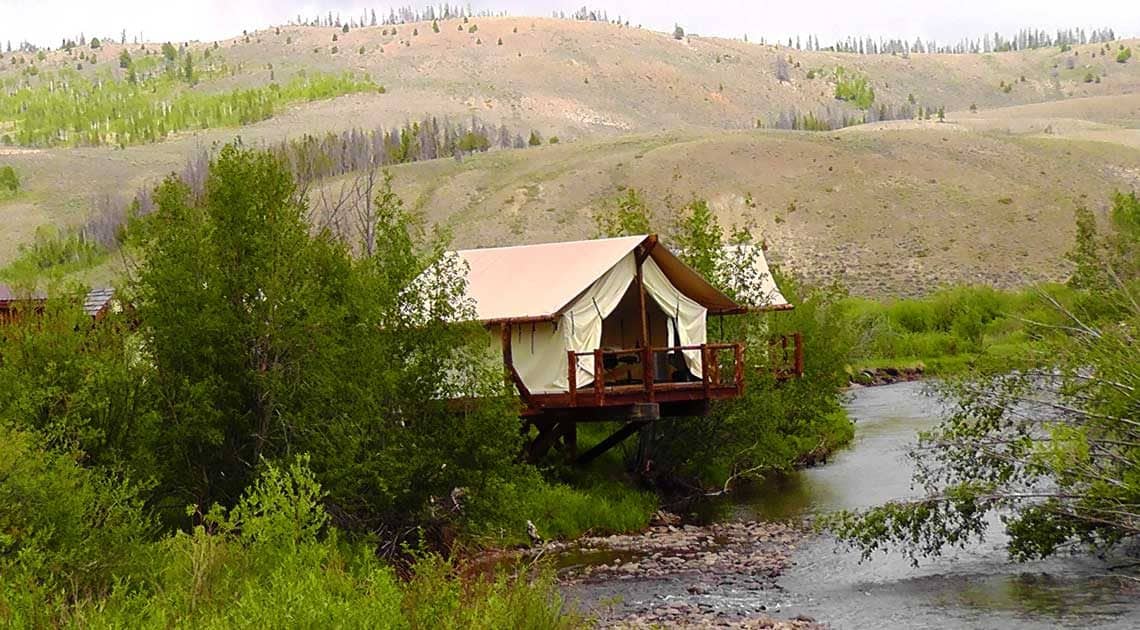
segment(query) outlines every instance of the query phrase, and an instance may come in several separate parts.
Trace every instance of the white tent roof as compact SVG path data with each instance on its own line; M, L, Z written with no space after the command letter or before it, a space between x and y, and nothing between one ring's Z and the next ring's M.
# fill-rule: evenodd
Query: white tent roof
M487 323L509 320L553 320L579 296L639 245L652 243L651 256L674 286L713 313L741 312L744 308L716 289L673 255L652 236L641 235L628 237L469 250L455 252L467 265L467 296L475 303L476 320Z
M481 321L532 318L552 318L562 309L644 240L644 235L620 238L466 250L456 252L468 265L467 294L475 303L477 318Z

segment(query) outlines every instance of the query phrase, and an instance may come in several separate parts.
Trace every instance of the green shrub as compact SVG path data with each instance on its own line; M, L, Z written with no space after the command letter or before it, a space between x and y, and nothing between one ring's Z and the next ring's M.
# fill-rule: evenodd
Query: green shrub
M584 628L584 620L565 607L549 570L498 573L498 577L466 574L437 556L422 555L410 567L411 579L403 585L367 544L343 540L327 525L329 517L321 503L323 492L303 458L281 466L263 462L261 474L232 510L213 508L190 533L178 532L152 543L137 532L138 503L123 499L127 485L105 485L66 457L38 451L25 436L0 432L0 497L5 500L0 551L0 622L14 627L146 627L257 628L274 627L431 628ZM113 580L105 573L114 566Z
M37 609L35 597L52 598L59 592L68 592L74 597L93 597L109 592L116 578L123 579L143 573L148 561L145 545L151 535L151 525L142 510L135 483L78 465L75 455L48 450L34 433L0 426L0 555L0 620L9 625L40 626L50 611Z
M1125 63L1131 58L1132 54L1131 48L1130 47L1124 48L1119 51L1116 57L1116 63Z
M585 477L570 483L547 481L532 469L521 468L509 480L492 485L481 495L472 496L469 501L469 534L476 543L492 546L507 546L527 542L527 521L532 521L544 539L572 539L587 533L598 535L635 532L644 529L657 508L657 498L653 493L636 489L620 480ZM581 448L589 448L589 444L583 439Z
M81 232L61 232L53 226L42 226L37 229L33 242L18 247L17 257L6 268L0 269L0 278L19 283L32 283L46 275L57 276L93 267L103 261L107 254L106 249L99 244L85 238Z
M14 196L20 191L20 179L15 169L11 165L6 165L0 168L0 195L7 195Z
M835 99L854 103L856 107L866 110L875 102L874 90L866 77L850 72L840 66L835 68L834 77L836 83L835 92Z

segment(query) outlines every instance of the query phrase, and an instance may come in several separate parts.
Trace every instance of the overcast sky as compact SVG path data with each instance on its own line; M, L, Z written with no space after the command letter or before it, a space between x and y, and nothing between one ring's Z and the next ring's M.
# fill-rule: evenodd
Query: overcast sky
M590 5L656 30L671 30L675 21L691 32L739 38L746 33L753 42L765 37L770 41L796 35L816 34L825 45L837 37L852 35L918 37L949 41L996 31L1008 34L1026 25L1051 30L1061 27L1112 27L1121 35L1134 36L1140 33L1140 0L956 0L936 2L917 0L818 0L805 4L794 1L707 0L677 3L654 0L613 0ZM140 33L149 41L213 40L228 37L249 29L284 23L299 14L306 17L338 11L345 18L371 7L384 14L391 3L332 0L321 2L301 0L0 0L0 42L27 40L40 45L58 46L63 37L76 37L81 34L118 38L124 28L132 39ZM511 15L549 16L553 10L574 11L583 1L495 0L468 3L474 8L504 11ZM397 2L422 6L423 2Z

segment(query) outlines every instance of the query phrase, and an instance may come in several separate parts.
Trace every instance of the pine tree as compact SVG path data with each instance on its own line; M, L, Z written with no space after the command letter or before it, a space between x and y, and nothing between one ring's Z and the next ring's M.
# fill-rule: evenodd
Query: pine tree
M673 34L674 39L678 40L682 40L685 36L685 32L683 28L678 24L676 24Z

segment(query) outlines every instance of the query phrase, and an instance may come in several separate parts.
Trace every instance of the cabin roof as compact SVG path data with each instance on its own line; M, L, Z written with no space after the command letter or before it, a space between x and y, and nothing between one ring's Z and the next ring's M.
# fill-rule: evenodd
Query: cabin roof
M474 301L477 320L486 323L527 320L534 321L554 319L598 279L641 245L648 247L654 260L673 284L683 293L715 314L743 312L745 308L723 294L672 254L650 234L627 237L455 251L467 265L467 296Z
M0 284L0 310L11 310L14 306L22 304L43 304L47 299L47 294L41 290L37 290L30 293L23 293L15 291L8 285ZM89 290L84 296L83 310L88 316L97 317L107 309L114 297L114 289L107 287L97 287Z

